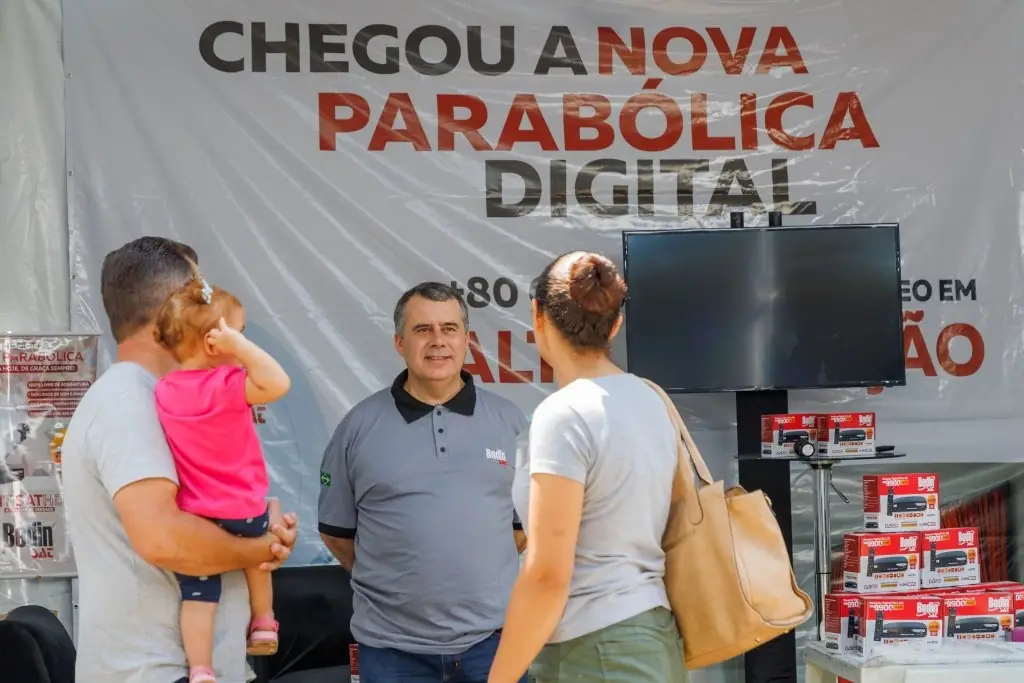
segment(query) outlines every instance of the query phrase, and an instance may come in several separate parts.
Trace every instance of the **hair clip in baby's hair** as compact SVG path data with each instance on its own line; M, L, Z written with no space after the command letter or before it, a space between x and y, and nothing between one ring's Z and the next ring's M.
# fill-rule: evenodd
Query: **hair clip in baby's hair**
M213 289L207 282L204 278L200 277L199 280L202 285L201 294L203 301L207 304L211 304L212 302Z

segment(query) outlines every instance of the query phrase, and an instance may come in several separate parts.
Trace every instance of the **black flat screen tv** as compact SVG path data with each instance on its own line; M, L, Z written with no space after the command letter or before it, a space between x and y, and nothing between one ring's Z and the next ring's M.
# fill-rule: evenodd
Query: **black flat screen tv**
M628 371L655 381L668 392L685 393L786 389L841 388L906 385L903 343L899 226L895 224L805 227L627 231L623 233L624 273L629 289L624 312Z

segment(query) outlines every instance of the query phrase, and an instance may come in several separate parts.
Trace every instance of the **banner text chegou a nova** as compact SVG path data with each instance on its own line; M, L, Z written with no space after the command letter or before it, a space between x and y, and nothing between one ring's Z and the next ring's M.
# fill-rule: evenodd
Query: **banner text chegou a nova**
M467 294L475 343L466 365L481 385L515 400L528 414L555 384L533 345L527 284L558 253L585 248L621 258L621 230L729 226L730 211L745 210L748 224L766 224L766 211L782 211L786 225L900 221L909 386L876 392L793 392L794 410L877 411L883 441L931 461L1019 460L1024 423L1024 279L1021 197L1024 91L1019 84L1024 4L987 0L826 1L652 2L637 0L358 2L242 0L172 3L149 0L109 0L66 5L67 120L74 330L106 331L98 283L104 253L144 233L170 236L196 246L204 273L247 305L247 334L281 360L294 382L289 397L256 413L276 495L301 515L300 563L328 561L315 529L319 458L335 425L353 404L388 385L402 366L392 346L394 304L404 289L425 279L454 283ZM735 450L732 402L689 396L678 401L704 451L724 460Z
M67 424L79 401L96 378L98 339L95 335L19 336L0 336L0 576L66 574L75 571L69 540L60 479L62 444Z

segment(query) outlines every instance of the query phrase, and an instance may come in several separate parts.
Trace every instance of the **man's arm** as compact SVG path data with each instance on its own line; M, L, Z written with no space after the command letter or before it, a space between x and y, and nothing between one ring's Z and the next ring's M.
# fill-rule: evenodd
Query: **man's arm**
M341 538L333 537L321 532L320 535L326 547L337 560L341 566L351 573L354 565L355 558L354 543L354 539L350 538Z
M527 545L527 536L523 530L514 530L513 533L514 539L518 553L522 554L525 550Z
M204 519L181 511L176 504L178 485L175 464L157 415L154 394L143 387L132 387L98 415L88 429L86 439L101 483L112 499L120 517L130 544L142 559L158 567L188 575L203 576L270 563L270 568L287 558L295 539L294 518L280 519L278 507L274 505L276 532L259 539L240 539Z
M294 522L288 527L281 525L275 527L281 538L270 532L259 538L242 538L232 535L206 519L181 511L176 502L178 488L170 479L150 478L132 482L117 491L113 499L129 541L136 553L149 564L171 571L192 576L205 576L254 567L266 563L279 564L287 558L295 539Z
M355 561L354 540L356 533L357 510L350 466L351 449L355 432L353 413L351 411L340 423L324 453L321 465L320 480L321 485L318 504L318 527L322 540L330 552L347 571L351 572Z
M529 434L529 422L523 412L516 407L513 422L516 438L516 450L514 468L516 472L529 460L527 455ZM513 504L513 519L512 523L514 539L518 554L522 554L525 550L527 545L527 537L521 520Z
M515 541L517 552L521 554L525 550L527 543L527 537L521 521L516 510L513 508L513 520L512 524L514 541Z

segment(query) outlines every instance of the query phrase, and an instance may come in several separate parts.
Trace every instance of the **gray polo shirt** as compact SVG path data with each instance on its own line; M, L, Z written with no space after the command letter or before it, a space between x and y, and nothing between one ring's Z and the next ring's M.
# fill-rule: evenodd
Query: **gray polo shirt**
M517 437L526 429L526 417L511 401L475 387L471 376L464 372L465 387L445 405L431 406L414 399L402 388L408 376L404 371L391 386L358 403L342 420L323 456L318 529L327 536L355 539L355 562L352 574L353 606L352 633L359 644L414 653L446 655L462 653L500 628L519 563L512 530L519 527L511 498Z

